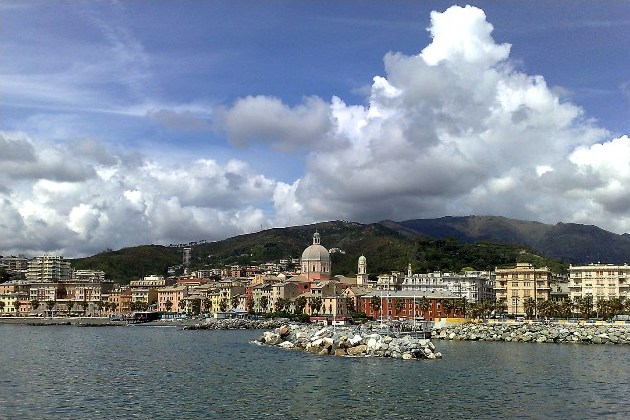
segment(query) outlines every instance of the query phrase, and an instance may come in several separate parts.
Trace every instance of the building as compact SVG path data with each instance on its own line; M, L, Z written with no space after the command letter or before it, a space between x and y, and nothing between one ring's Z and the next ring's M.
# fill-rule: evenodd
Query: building
M301 258L301 275L310 281L314 281L329 280L331 275L331 265L330 256L328 250L320 244L320 234L316 231L313 236L313 243L303 251Z
M367 286L369 281L368 277L367 266L367 260L365 256L361 255L358 260L357 270L356 285L359 287Z
M372 290L371 293L361 295L357 297L357 310L377 319L389 320L398 319L421 319L433 321L437 318L445 318L463 314L463 307L457 303L463 301L448 291L434 292L402 291Z
M507 268L495 269L495 297L498 302L502 301L506 302L508 314L514 316L522 316L526 314L526 301L532 299L536 304L534 308L533 315L537 318L537 304L543 301L550 299L552 282L557 276L553 274L547 267L537 268L528 263L517 263L515 267Z
M599 263L580 266L570 266L568 271L569 275L569 298L574 302L581 298L592 298L592 304L596 306L598 301L616 298L626 299L630 298L630 266L627 264L622 265L602 264Z
M30 282L61 282L69 280L71 276L71 269L70 262L65 260L63 256L54 256L47 255L36 257L29 261L26 275L26 279Z

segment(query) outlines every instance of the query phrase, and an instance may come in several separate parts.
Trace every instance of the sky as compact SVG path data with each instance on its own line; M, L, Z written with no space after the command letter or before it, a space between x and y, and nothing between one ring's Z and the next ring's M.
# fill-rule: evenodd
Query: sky
M0 10L0 255L57 254L72 258L139 244L175 244L201 240L214 241L263 229L341 220L369 223L449 216L494 215L546 223L570 222L593 225L620 234L630 232L630 1L445 2L441 1L118 1L2 0Z

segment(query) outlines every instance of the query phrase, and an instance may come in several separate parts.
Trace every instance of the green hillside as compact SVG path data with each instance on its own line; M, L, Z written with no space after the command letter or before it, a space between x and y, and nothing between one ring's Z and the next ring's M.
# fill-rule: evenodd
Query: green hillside
M368 262L368 270L371 276L394 271L405 271L410 262L414 272L447 271L459 271L466 266L479 270L488 270L500 266L512 265L516 262L530 262L537 266L548 266L557 272L565 272L567 267L562 262L542 257L527 245L499 244L487 242L465 243L452 239L432 239L402 234L381 224L364 224L342 221L335 221L310 225L271 229L214 242L192 245L191 269L216 268L234 264L245 265L275 262L281 259L300 258L302 251L312 243L313 232L318 231L321 236L321 244L328 249L338 248L342 251L331 254L333 275L340 274L350 276L356 274L358 256L365 255ZM73 261L73 267L99 269L105 271L111 279L125 283L135 278L151 274L164 274L169 266L181 264L182 248L148 245L101 253L94 256Z

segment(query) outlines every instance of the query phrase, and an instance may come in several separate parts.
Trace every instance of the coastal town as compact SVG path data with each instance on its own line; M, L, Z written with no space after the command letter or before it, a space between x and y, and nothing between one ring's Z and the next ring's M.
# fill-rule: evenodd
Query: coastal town
M69 261L60 256L46 255L33 258L5 256L0 260L5 272L23 278L0 283L0 317L126 317L136 313L150 313L165 319L203 315L215 318L239 317L249 314L291 314L313 322L341 325L352 322L353 318L384 320L437 322L457 318L496 318L525 319L576 318L623 319L630 311L630 266L595 263L569 267L568 274L554 273L545 267L537 268L525 262L489 271L464 270L460 273L435 272L414 274L410 264L405 271L395 271L374 277L368 276L368 262L364 255L358 256L356 276L331 275L331 252L321 244L320 234L315 232L310 243L299 258L245 267L237 266L190 271L191 247L182 247L181 275L148 275L123 285L107 277L104 271L73 269Z

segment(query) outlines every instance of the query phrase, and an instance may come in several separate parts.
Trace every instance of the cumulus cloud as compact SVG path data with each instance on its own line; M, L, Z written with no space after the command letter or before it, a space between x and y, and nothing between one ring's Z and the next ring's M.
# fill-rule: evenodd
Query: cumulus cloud
M328 104L319 98L311 97L304 99L303 103L292 108L284 104L278 98L262 96L250 96L238 100L231 108L217 109L215 120L218 128L224 130L235 145L243 146L256 142L268 143L279 150L294 150L302 147L317 148L321 143L330 127L330 113Z
M430 45L419 46L417 56L391 52L384 56L384 75L375 75L365 104L349 104L342 98L306 98L298 105L289 105L272 96L247 96L212 112L212 126L225 134L233 146L280 149L279 166L296 151L307 153L306 166L300 178L281 183L241 159L218 159L201 155L189 162L150 159L140 153L116 150L92 137L65 143L19 133L0 133L2 184L0 188L0 232L2 252L58 252L72 256L141 243L174 243L200 239L215 240L263 228L341 219L369 222L450 215L489 214L555 223L559 221L594 224L618 232L630 232L630 139L626 134L614 137L587 118L582 109L561 96L563 90L549 87L543 76L525 74L510 61L510 44L496 44L484 12L476 7L455 7L431 14ZM192 113L159 109L146 115L180 130L206 130L206 122Z

